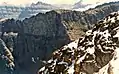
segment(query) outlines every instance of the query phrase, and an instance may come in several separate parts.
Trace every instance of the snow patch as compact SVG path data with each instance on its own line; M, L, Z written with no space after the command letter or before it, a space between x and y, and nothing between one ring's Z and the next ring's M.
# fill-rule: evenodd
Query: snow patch
M74 65L75 61L74 60L72 64L70 68L69 66L68 73L70 74L74 74Z

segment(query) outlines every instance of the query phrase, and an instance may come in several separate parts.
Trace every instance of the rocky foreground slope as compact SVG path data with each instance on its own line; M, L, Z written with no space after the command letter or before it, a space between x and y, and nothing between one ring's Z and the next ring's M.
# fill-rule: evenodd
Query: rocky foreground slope
M98 22L94 27L94 28L86 32L86 33L85 37L80 38L77 40L59 49L53 53L51 59L48 61L46 61L46 65L39 70L39 74L118 74L119 72L119 67L117 66L119 61L119 26L119 13L117 12L113 13L112 13L104 18L104 19Z

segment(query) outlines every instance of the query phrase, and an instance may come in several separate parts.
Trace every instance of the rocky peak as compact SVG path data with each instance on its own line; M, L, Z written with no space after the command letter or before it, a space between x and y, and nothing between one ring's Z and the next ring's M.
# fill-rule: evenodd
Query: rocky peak
M85 4L81 3L84 1L82 0L80 0L80 1L76 3L73 5L73 9L77 9L81 10L79 9L84 8L92 4Z
M114 12L107 16L102 20L101 20L96 24L95 24L94 28L86 32L86 33L85 37L80 38L77 40L59 49L53 53L51 59L48 61L46 61L46 65L39 70L39 74L74 74L98 74L96 73L103 74L117 74L119 68L115 65L118 61L119 55L118 57L119 41L119 24L119 14L118 12Z
M63 24L62 24L60 15L56 12L55 11L51 11L46 13L40 13L35 16L33 16L22 21L12 19L8 19L0 24L1 28L1 39L3 40L6 45L6 46L11 52L14 58L15 68L15 74L17 73L24 74L35 74L39 68L41 66L38 66L44 64L40 61L43 60L48 60L48 59L51 55L51 54L55 49L59 48L64 45L70 42L70 40L66 30ZM0 49L2 49L1 47Z
M47 6L52 6L52 5L45 3L39 1L36 3L32 3L31 6L35 6L39 5L44 6L42 5Z

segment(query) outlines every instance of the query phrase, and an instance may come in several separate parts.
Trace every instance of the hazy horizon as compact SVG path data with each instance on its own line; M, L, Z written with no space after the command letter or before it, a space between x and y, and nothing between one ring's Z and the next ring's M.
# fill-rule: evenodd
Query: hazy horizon
M101 2L99 3L104 3L114 1L119 1L119 0L0 0L0 5L8 4L13 5L24 5L33 3L37 3L39 1L50 4L72 4L72 5L80 1L83 3L81 4L95 4Z

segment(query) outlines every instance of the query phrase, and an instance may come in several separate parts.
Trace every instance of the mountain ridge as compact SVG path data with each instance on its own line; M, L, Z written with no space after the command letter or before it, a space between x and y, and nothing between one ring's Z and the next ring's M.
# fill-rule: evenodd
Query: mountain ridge
M94 28L86 32L86 35L78 40L75 41L61 48L54 52L53 53L51 59L47 61L46 65L40 69L38 74L48 74L46 73L53 74L51 73L58 74L78 74L82 73L87 74L111 74L117 74L119 72L118 68L119 69L114 63L117 63L119 58L118 54L119 52L118 48L119 42L118 38L119 28L118 22L119 24L119 13L115 12L107 16L102 20L99 21L94 27ZM108 65L106 71L104 68L101 72L100 70L107 65ZM112 59L115 58L117 59ZM111 62L112 60L112 64Z
M75 7L75 3L74 6L69 5L68 6L66 5L66 8L65 8L65 5L58 6L58 5L51 5L51 4L46 4L46 3L38 2L38 3L32 3L31 5L28 5L24 7L24 6L19 7L19 6L7 6L6 4L5 6L0 6L0 9L1 11L0 14L1 14L0 18L10 18L11 19L11 18L14 18L14 19L20 19L22 20L26 18L28 18L39 13L44 13L52 10L57 10L57 9L67 9L67 7L70 7L70 9L68 8L68 10L72 10L75 11L75 9L72 8ZM118 5L119 2L117 1L118 2L104 3L105 4L99 5L96 8L90 8L89 10L91 9L95 9L98 8L100 6L100 7L104 5L106 6L106 5L110 5L113 4L114 7L114 4ZM80 6L80 1L79 4L76 4L76 5L79 5ZM85 5L81 5L81 6L85 6ZM39 7L39 6L41 6ZM87 5L86 5L87 6ZM62 7L63 6L63 7ZM116 7L117 8L117 7ZM86 11L86 10L85 10ZM77 11L78 12L78 11ZM15 15L14 15L15 14Z

